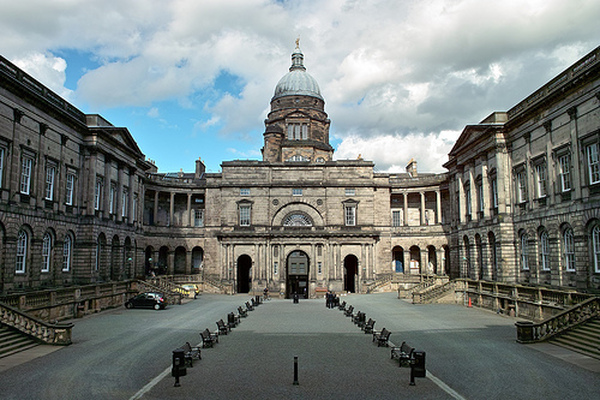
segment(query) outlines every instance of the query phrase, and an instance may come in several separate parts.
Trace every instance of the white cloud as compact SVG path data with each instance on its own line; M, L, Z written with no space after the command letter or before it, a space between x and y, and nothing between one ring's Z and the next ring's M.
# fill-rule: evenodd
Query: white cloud
M163 100L177 100L183 108L210 113L195 128L208 130L217 128L235 140L261 140L262 123L276 83L288 70L294 38L299 34L308 72L318 80L332 124L332 135L341 140L337 155L355 158L354 149L365 147L363 158L372 158L382 170L406 162L412 157L419 159L419 170L440 170L447 144L432 152L417 147L424 143L435 147L435 139L444 136L443 131L460 131L467 124L476 123L492 111L508 109L598 44L600 4L597 0L507 0L500 2L493 0L364 0L360 1L326 0L281 1L269 0L173 0L65 0L61 1L27 0L16 2L2 0L0 19L1 52L64 97L74 97L100 110L126 106L150 107ZM63 48L91 53L100 66L83 74L73 95L65 87L65 67L57 56ZM227 94L215 86L215 81L224 71L239 78L239 92ZM399 163L378 148L400 147L404 159ZM388 139L394 146L383 144Z

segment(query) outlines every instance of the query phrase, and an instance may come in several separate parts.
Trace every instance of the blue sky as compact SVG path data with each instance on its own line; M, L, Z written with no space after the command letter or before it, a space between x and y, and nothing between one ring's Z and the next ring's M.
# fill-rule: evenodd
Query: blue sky
M221 162L236 159L261 159L262 133L276 83L288 70L295 39L299 36L307 70L318 81L331 122L331 139L336 159L354 159L359 155L375 162L377 171L403 171L408 160L416 158L421 172L441 172L448 152L465 125L479 122L493 111L507 110L600 44L600 3L596 0L427 0L287 0L24 0L18 1L0 0L0 53L86 113L99 113L116 126L127 126L143 152L164 172L193 171L196 158L203 158L209 171L219 172Z

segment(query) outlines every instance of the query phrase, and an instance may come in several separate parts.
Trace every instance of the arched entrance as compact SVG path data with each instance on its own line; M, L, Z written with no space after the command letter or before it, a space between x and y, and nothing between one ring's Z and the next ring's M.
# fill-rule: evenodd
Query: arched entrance
M110 278L112 280L117 281L121 279L122 267L122 260L120 256L120 246L119 239L117 235L115 235L112 240L111 245L111 255Z
M287 261L287 271L286 294L286 298L290 298L294 294L298 294L306 298L308 297L308 286L309 264L309 260L307 254L302 251L294 251L289 254Z
M252 266L252 260L250 256L246 255L241 255L237 261L237 293L249 293L252 285L252 276L251 272Z
M392 251L393 257L393 270L397 273L403 273L404 271L404 253L403 248L399 246L395 246Z
M420 248L417 246L412 246L410 249L410 268L411 274L418 274L422 272L421 269L421 257Z
M436 275L438 274L437 261L437 253L435 247L431 245L427 247L428 255L428 264L427 273Z
M193 248L192 253L192 269L191 273L194 274L198 274L200 273L203 266L203 250L202 248L197 246Z
M185 248L181 246L180 246L175 249L174 262L174 274L185 274L186 272L186 258L187 252Z
M159 250L159 255L157 265L157 274L161 274L162 275L167 274L168 268L168 254L169 250L167 246L162 246Z
M352 293L356 293L356 284L358 272L358 260L356 256L352 255L349 255L344 258L344 275L343 290Z

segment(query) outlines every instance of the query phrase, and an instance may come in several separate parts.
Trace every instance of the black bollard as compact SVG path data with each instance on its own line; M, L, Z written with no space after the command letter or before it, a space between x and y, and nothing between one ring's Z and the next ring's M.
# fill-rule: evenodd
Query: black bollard
M293 385L299 385L298 376L298 356L294 356L294 378Z

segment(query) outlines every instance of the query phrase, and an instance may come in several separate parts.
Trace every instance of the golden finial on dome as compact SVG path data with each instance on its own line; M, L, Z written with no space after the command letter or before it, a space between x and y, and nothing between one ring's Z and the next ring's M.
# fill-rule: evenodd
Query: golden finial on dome
M295 40L296 47L299 48L299 45L300 37L296 37L298 38Z

